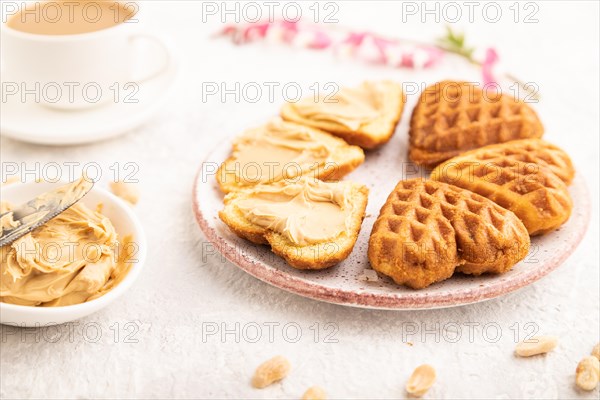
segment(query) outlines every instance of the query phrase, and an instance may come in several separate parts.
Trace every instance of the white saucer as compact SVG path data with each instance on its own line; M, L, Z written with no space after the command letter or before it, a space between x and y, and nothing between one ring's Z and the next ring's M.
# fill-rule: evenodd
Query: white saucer
M133 98L137 99L138 103L112 102L93 108L75 111L65 111L51 108L32 102L22 103L18 95L8 96L6 101L1 103L2 117L0 121L0 133L4 136L31 143L51 145L70 145L94 142L123 134L141 125L156 113L165 103L177 79L179 66L171 51L171 57L168 65L161 74L151 79L138 84L139 89ZM122 91L120 95L131 94L131 90ZM10 77L2 76L4 82L10 81Z

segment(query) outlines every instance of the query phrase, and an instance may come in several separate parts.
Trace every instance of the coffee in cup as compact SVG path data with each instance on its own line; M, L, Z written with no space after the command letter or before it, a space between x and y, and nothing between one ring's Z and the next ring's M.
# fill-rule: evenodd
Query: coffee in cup
M41 35L70 35L94 32L112 27L125 22L134 17L137 10L133 3L123 3L112 0L61 0L55 1L36 2L28 5L6 20L7 27L22 32Z
M6 19L1 28L2 86L4 99L8 94L19 97L18 101L38 103L50 107L64 109L85 109L112 101L123 101L123 88L157 76L166 69L170 59L169 52L163 42L152 35L139 32L138 3L109 0L60 0L33 3L11 13L4 9ZM153 44L155 56L150 60L142 59L135 50L139 50L142 41ZM135 63L145 66L143 76L132 76Z

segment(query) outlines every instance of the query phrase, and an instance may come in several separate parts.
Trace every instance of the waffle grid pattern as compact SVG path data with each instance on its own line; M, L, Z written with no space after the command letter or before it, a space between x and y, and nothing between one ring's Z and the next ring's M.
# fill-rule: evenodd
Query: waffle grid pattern
M381 213L380 217L386 217L388 231L394 235L393 240L401 239L406 242L412 242L416 243L428 236L427 239L432 240L438 235L443 238L453 229L453 220L457 218L464 218L472 222L482 222L494 232L503 232L506 211L476 194L451 186L428 180L407 180L397 186ZM381 225L376 233L381 233Z
M529 106L508 96L487 94L475 86L464 83L444 81L426 88L413 112L411 120L410 139L411 146L427 154L435 160L434 165L448 158L462 152L487 145L520 139L542 137L543 128L537 116ZM419 164L429 164L429 161L421 160L418 152L412 151L410 159Z
M503 207L514 212L524 223L531 235L540 234L556 228L566 221L571 213L572 203L565 181L571 182L574 172L568 156L559 149L536 151L531 143L526 143L522 146L517 141L513 144L504 144L481 149L450 160L436 168L432 173L432 179L460 187L471 191L488 198ZM555 169L560 175L554 174Z
M450 277L456 270L467 273L503 272L514 264L501 258L521 257L523 250L527 251L529 242L525 229L513 213L474 193L446 184L429 180L414 179L400 182L389 197L374 226L369 249L371 261L375 268L393 277L397 283L419 288ZM516 243L521 246L515 254L510 254L506 249Z
M506 165L508 160L524 163L533 164L549 169L567 185L571 183L574 176L574 168L570 157L561 149L545 141L538 139L527 139L496 145L488 146L475 152L458 157L457 160L462 160L463 156L482 163L483 164Z

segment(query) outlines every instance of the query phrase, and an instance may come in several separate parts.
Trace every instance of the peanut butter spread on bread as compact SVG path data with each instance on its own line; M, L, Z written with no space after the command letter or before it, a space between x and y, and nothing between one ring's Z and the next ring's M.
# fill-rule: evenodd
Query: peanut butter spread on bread
M385 82L371 82L367 81L356 87L349 87L341 88L336 94L325 96L321 96L316 100L312 97L307 97L294 104L291 104L292 108L302 117L316 121L334 122L342 125L352 130L358 130L361 126L374 120L381 116L384 111L383 94L386 89Z
M297 124L285 122L280 119L275 119L260 127L248 130L234 142L233 158L237 161L232 165L242 184L253 185L258 183L273 182L289 177L301 175L303 171L319 167L329 161L334 150L331 144L317 137L314 130Z
M333 239L342 233L348 231L351 221L352 207L350 203L352 186L344 182L328 183L308 178L303 178L294 183L287 183L283 182L279 185L261 185L254 187L248 197L239 201L237 206L247 219L257 225L280 233L293 243L300 245L304 245L322 242Z

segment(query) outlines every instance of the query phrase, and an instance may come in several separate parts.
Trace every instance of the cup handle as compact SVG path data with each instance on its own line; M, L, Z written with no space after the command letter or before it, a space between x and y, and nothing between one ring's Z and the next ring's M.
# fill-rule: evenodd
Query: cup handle
M133 77L133 81L137 83L142 83L153 79L160 75L165 71L166 71L171 61L171 55L169 50L166 44L161 40L155 36L150 34L141 33L130 36L129 41L131 46L135 46L135 42L144 41L153 42L159 46L162 52L162 59L160 64L156 68L152 69L142 77Z

